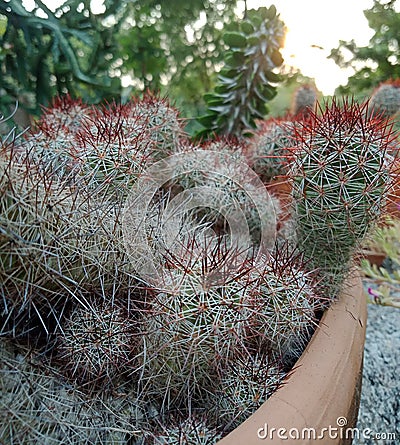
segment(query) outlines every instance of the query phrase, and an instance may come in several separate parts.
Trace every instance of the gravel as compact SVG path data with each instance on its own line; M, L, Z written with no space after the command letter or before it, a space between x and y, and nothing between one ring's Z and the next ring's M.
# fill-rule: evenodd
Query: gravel
M361 437L353 439L353 445L390 445L400 444L400 383L399 379L400 361L400 310L395 308L368 304L368 319L364 361L361 401L357 425ZM364 437L363 431L368 429L370 437Z

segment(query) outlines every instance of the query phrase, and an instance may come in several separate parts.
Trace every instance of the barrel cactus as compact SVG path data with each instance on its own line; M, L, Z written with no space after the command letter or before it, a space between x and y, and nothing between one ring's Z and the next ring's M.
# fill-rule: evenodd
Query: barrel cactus
M257 129L252 133L252 137L247 140L245 150L246 156L251 167L258 175L265 184L276 178L285 175L291 152L289 149L294 144L293 131L293 123L289 121L273 119L268 119L259 123Z

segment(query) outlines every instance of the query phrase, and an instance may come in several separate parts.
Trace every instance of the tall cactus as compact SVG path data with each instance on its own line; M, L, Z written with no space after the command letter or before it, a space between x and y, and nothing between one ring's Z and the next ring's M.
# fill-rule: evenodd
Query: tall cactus
M320 116L312 112L309 120L302 124L302 128L296 132L297 146L290 174L293 184L293 196L295 200L298 238L299 245L309 263L309 267L320 270L321 275L332 284L327 291L332 298L337 294L339 286L348 270L354 252L381 214L391 179L390 173L393 157L388 153L393 135L387 121L374 119L369 116L367 106L344 100L342 104L334 100Z
M229 48L226 54L224 67L219 75L217 85L212 93L205 95L205 99L208 109L208 113L197 120L206 128L198 133L198 137L210 136L214 133L229 135L241 136L244 131L255 127L255 119L262 119L267 112L266 103L276 95L276 87L270 84L278 82L280 77L272 71L284 62L280 52L284 40L285 28L274 5L268 8L263 7L256 10L249 10L246 16L241 22L224 34L224 41Z

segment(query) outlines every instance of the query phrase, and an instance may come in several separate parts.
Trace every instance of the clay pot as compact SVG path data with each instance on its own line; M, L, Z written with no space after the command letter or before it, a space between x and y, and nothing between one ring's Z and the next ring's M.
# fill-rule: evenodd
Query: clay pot
M318 442L328 445L351 444L352 440L346 438L346 428L355 428L360 397L363 355L366 328L367 308L360 274L355 272L348 281L340 297L324 314L316 331L307 347L280 389L273 394L256 412L237 428L219 442L218 445L263 444L286 444L290 443L307 444ZM314 440L313 431L318 435L323 434L323 438ZM299 434L300 439L292 439L288 434ZM331 427L331 431L323 429Z

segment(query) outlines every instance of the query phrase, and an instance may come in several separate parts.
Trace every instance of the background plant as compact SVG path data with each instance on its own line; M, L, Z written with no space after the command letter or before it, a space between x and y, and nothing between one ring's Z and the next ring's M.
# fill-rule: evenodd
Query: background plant
M372 263L366 258L361 259L361 267L371 285L368 288L368 297L371 303L389 306L400 307L400 300L398 296L400 292L400 221L396 218L386 217L383 225L375 230L371 238L366 245L372 251L382 252L387 256L382 266L378 266Z
M231 24L224 35L224 41L229 48L225 56L224 66L219 75L217 84L213 92L205 96L208 109L208 113L197 120L206 128L198 132L197 137L211 136L213 134L220 134L242 136L243 131L255 127L255 119L262 119L267 112L266 103L276 95L276 88L273 84L279 81L279 76L273 71L284 62L279 50L282 46L285 32L284 24L280 19L275 7L266 8L261 8L257 10L249 10L243 20L235 26Z

